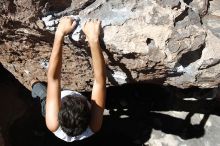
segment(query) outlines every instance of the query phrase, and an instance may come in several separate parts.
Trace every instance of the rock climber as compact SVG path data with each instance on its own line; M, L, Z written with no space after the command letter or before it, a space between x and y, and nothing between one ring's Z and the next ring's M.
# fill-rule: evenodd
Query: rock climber
M64 38L64 36L68 34L73 31L77 24L74 20L67 16L61 18L55 34L54 42L52 51L49 62L48 74L47 75L48 79L47 86L42 82L38 80L32 80L32 96L35 98L40 98L42 110L42 114L45 118L47 128L52 132L59 138L67 142L71 142L77 140L81 140L90 136L99 131L102 125L104 108L105 108L106 82L106 75L104 58L102 52L100 44L100 27L101 21L96 19L90 19L86 21L82 29L86 36L90 47L92 59L93 68L94 72L94 80L91 97L91 100L89 100L84 96L76 91L68 90L61 90L61 78L62 56L62 45Z

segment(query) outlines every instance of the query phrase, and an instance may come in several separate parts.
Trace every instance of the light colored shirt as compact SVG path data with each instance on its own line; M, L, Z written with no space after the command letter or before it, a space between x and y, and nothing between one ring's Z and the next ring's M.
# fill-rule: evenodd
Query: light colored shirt
M73 142L71 141L81 140L89 137L94 134L89 127L81 134L76 136L69 136L62 130L60 126L59 127L55 132L53 132L55 136L56 136L61 139L67 142ZM83 98L87 98L85 97L81 94L75 91L68 90L64 90L62 91L61 92L61 99L66 96L69 95L79 96ZM91 104L88 101L89 105Z

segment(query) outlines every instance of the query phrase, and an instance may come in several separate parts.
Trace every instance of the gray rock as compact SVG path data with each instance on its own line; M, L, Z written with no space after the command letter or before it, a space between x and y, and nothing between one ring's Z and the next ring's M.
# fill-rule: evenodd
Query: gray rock
M204 1L198 0L194 0L189 4L194 10L195 11L202 17L205 16L208 12L209 0L202 0Z
M156 0L158 4L162 5L164 7L168 7L172 8L172 9L176 7L180 7L180 3L181 4L179 0Z

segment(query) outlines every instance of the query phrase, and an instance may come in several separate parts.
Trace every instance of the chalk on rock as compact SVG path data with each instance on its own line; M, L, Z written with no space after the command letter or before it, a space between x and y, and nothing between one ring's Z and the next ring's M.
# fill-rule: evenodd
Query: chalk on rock
M77 15L70 15L71 18L77 22L77 24L76 28L73 32L73 33L70 34L71 38L75 41L79 41L80 39L80 34L82 29L81 20L80 22L80 17Z
M58 23L59 23L59 18L57 18L51 15L49 15L47 16L42 18L42 19L44 22L46 26L46 29L50 31L55 31ZM75 41L79 41L80 39L80 34L82 29L81 24L80 17L77 15L69 15L69 17L70 17L77 22L77 25L75 30L71 33L70 32L70 37Z

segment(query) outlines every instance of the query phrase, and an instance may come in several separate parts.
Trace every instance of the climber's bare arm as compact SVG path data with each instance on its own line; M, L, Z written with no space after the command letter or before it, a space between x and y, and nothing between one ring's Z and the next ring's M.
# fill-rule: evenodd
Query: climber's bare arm
M53 132L57 130L59 125L58 120L58 111L59 113L61 98L60 100L61 92L61 79L60 74L61 76L62 58L62 45L64 37L67 34L73 30L76 24L72 19L67 17L66 17L61 18L61 19L56 32L52 51L49 63L48 76L47 74L48 80L47 94L46 103L46 117L45 115L46 120L46 124L49 130Z
M99 41L100 29L100 23L102 23L98 20L90 20L85 23L83 30L87 37L91 51L92 57L93 66L94 74L94 82L92 91L91 104L92 102L91 111L91 118L90 125L89 125L92 131L95 132L99 131L102 125L103 115L104 110L105 106L106 85L106 74L104 58L102 52Z

